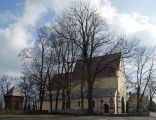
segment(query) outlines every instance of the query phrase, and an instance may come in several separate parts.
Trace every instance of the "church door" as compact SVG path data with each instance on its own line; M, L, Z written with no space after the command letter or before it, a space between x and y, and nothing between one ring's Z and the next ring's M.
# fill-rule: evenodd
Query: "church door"
M104 113L109 113L109 108L108 104L104 104Z
M125 113L125 107L124 98L122 96L121 103L122 109L122 113Z
M16 103L14 107L15 110L19 110L20 108L20 107L19 103Z

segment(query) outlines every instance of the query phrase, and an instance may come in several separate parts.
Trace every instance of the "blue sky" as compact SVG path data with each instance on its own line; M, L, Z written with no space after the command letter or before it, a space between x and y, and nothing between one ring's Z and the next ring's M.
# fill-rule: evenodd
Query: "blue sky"
M117 8L119 12L126 13L130 13L134 12L144 15L152 17L156 17L156 12L155 14L156 9L155 4L156 6L156 0L111 0L112 6L115 6ZM155 21L156 21L156 20L152 20Z
M16 22L17 22L18 19L15 19L20 17L22 16L24 12L24 8L26 3L26 0L1 0L0 3L1 1L0 8L0 16L2 16L3 14L3 19L0 20L0 28L4 28L9 26L8 25L12 24ZM38 27L40 27L44 25L44 23L49 22L47 21L51 22L52 21L54 16L55 16L55 14L53 10L48 10L50 11L46 13L43 18L38 21ZM4 16L4 14L7 14L5 18ZM8 21L7 19L8 17Z
M1 17L0 24L0 28L8 26L8 25L13 23L16 22L16 17L20 17L21 16L23 12L24 4L25 1L23 0L1 0L0 3L1 1L0 8L0 17L1 15L0 19ZM3 15L3 19L2 17ZM8 17L8 21L7 19Z
M112 1L112 5L116 7L117 7L120 12L127 12L131 13L132 12L136 12L141 13L147 15L155 15L155 12L154 11L156 10L155 6L156 2L155 0L110 0Z
M26 1L22 0L1 0L0 3L1 1L0 8L0 12L2 12L8 10L9 10L15 13L16 12L18 12L19 8L19 4L22 4Z
M149 16L154 17L156 17L155 10L156 12L156 6L155 8L156 1L154 0L109 0L113 6L117 8L118 12L125 13L130 13L135 12L140 14ZM4 15L2 14L7 13L14 15L15 17L19 17L23 15L24 9L26 2L26 1L30 1L28 0L1 0L0 9L0 15ZM49 21L49 22L53 20L53 17L55 14L53 10L49 10L49 12L45 15L43 19L38 22L39 26L42 26L44 23ZM16 19L11 19L5 21L0 20L0 28L3 28L8 26L8 25L13 23L16 22ZM154 22L156 21L154 20L153 20Z
M54 20L56 16L61 14L65 8L71 4L74 0L0 0L0 59L0 75L7 74L20 76L21 72L21 63L18 57L18 53L25 47L31 46L34 41L34 36L35 30L45 25L51 25ZM101 15L106 21L112 31L114 31L118 34L126 34L129 38L136 37L141 40L142 43L152 45L153 43L156 44L156 12L155 14L156 9L155 4L156 6L156 0L92 0L92 3L98 8Z

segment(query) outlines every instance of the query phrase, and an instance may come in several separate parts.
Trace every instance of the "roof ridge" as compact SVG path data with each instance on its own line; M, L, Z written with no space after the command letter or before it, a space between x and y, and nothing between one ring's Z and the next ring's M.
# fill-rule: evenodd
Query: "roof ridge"
M14 85L5 95L6 96L23 96L21 92L18 91L20 90L15 89Z

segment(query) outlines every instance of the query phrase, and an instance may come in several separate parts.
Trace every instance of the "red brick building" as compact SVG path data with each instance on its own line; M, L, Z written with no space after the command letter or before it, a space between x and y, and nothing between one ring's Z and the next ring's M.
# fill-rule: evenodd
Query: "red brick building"
M4 95L5 107L5 109L12 110L23 110L23 102L24 98L22 94L13 87L13 88L10 89L7 94Z

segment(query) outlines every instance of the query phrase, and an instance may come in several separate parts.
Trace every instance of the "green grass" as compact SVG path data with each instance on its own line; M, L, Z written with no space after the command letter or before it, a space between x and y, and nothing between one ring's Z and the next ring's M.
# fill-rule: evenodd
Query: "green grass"
M58 115L24 115L10 114L0 114L0 118L60 118L64 116Z
M18 116L22 116L20 115L8 114L0 114L0 118L16 118Z

